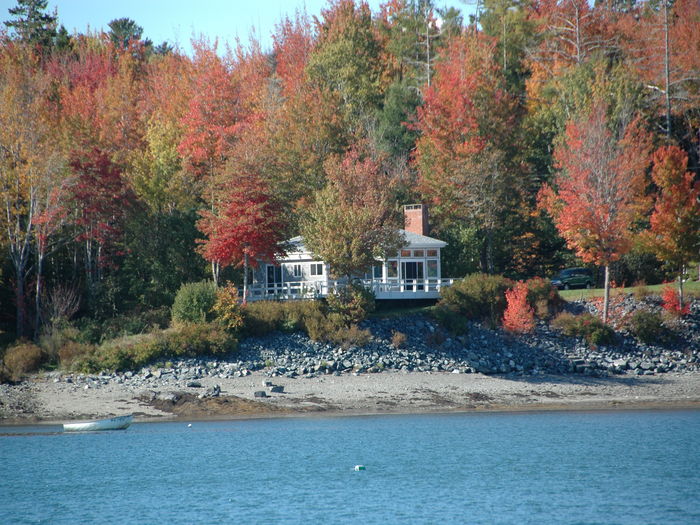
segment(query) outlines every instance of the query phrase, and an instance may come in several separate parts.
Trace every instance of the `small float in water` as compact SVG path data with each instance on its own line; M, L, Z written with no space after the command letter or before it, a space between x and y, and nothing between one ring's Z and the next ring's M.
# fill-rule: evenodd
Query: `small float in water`
M66 432L101 431L114 430L123 430L130 426L133 419L133 415L127 415L116 417L86 422L63 424L63 430Z
M362 471L366 470L366 467L363 465L355 465L354 468L355 471Z

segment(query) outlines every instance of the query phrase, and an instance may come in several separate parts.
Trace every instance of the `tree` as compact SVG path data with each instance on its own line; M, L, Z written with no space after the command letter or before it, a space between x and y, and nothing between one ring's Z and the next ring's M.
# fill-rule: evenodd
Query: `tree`
M120 18L110 21L108 25L110 29L108 34L111 41L116 48L123 49L127 49L131 42L139 42L143 33L143 28L137 24L134 20L127 18Z
M17 6L7 10L15 19L3 23L6 27L14 30L20 40L31 45L35 45L42 49L49 49L53 46L57 33L56 29L57 23L57 15L55 10L52 15L45 12L48 4L48 0L17 0Z
M659 189L650 221L651 229L644 233L643 237L659 259L678 272L678 291L681 311L683 307L683 271L690 261L696 259L700 251L700 182L694 182L694 175L687 170L688 156L685 152L676 146L665 146L657 150L653 156L653 164L652 177L655 184Z
M284 239L285 228L282 220L280 207L271 196L263 180L254 173L229 174L228 182L220 188L221 193L219 213L203 210L196 227L208 237L202 243L200 252L207 261L219 263L223 268L230 265L243 267L244 282L243 299L247 299L248 266L256 267L260 262L273 263L283 251L281 243Z
M321 87L338 93L342 101L342 107L348 124L358 128L362 120L379 108L381 100L381 74L380 47L373 28L370 6L363 2L356 6L355 0L333 0L328 9L322 11L322 20L316 20L316 28L319 35L315 46L309 58L307 69L310 79Z
M348 151L343 157L332 157L326 163L329 180L327 186L316 193L313 201L306 210L301 223L301 231L306 246L315 256L329 264L331 273L336 277L344 276L348 278L364 273L379 259L394 255L405 244L405 240L398 230L398 225L392 204L392 194L396 183L386 171L382 169L381 163L356 146Z
M511 156L509 150L514 132L517 109L514 98L506 91L502 71L494 59L494 41L482 35L474 37L454 38L437 67L432 85L427 89L423 106L418 109L418 126L422 134L416 146L416 161L420 174L423 196L432 203L436 218L444 225L457 221L469 221L479 225L484 241L484 271L494 272L494 236L506 206L508 192L516 188L517 180L509 177L515 172L510 166Z
M26 282L30 269L30 259L33 248L38 239L40 251L45 253L46 240L42 235L49 236L49 231L43 230L53 201L50 196L62 183L64 161L60 151L54 118L56 114L49 103L50 83L48 78L37 66L36 60L28 50L22 46L10 45L0 51L0 107L0 205L2 209L0 223L9 248L10 260L15 270L16 333L19 338L24 334L26 319ZM41 281L39 277L39 294Z
M546 184L540 194L540 202L552 216L560 234L583 261L605 267L605 293L603 313L603 321L607 323L609 300L609 265L631 248L631 231L644 191L644 172L648 162L648 138L637 120L620 130L618 137L609 130L605 104L596 103L588 114L568 123L564 142L556 148L554 156L561 173L555 178L556 192Z
M121 169L113 163L106 153L95 148L84 152L73 152L70 166L76 178L76 184L72 187L71 201L76 212L75 223L79 229L77 240L84 242L85 254L85 275L89 298L92 303L95 298L97 284L103 279L104 269L113 263L113 257L119 254L118 246L123 233L124 220L133 197L122 176Z

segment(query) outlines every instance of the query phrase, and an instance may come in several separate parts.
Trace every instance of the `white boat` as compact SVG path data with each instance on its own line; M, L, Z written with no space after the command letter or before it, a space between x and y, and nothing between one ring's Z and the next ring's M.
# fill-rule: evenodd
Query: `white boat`
M111 418L87 422L63 424L63 430L67 432L97 431L116 430L126 429L131 423L133 419L133 415L128 415Z

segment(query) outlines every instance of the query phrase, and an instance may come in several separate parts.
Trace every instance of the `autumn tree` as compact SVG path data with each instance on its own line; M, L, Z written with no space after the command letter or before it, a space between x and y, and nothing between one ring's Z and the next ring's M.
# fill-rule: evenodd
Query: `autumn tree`
M653 156L652 178L658 189L654 208L650 220L651 229L643 234L644 238L657 257L678 273L678 291L681 311L683 307L683 272L689 262L696 259L700 253L700 182L695 182L693 174L687 170L689 156L677 146L668 146L658 149Z
M561 236L565 239L568 246L585 262L591 262L605 268L605 292L603 314L603 321L607 323L610 285L609 265L630 249L632 224L640 210L639 204L644 191L644 171L648 162L648 137L637 120L614 134L610 129L605 106L599 103L594 105L589 114L568 123L564 142L555 151L557 166L561 171L555 179L556 191L545 184L540 195L541 204L549 211Z
M50 81L37 65L35 57L23 46L9 45L0 51L0 107L0 203L2 207L0 223L9 248L10 260L14 268L14 280L16 311L16 331L18 338L24 334L26 318L26 285L32 252L38 241L39 251L45 253L44 247L51 232L45 228L55 201L50 197L62 184L64 162L57 138L55 116L49 103ZM39 278L37 294L41 293Z
M97 285L102 281L105 269L114 263L114 257L119 255L119 245L123 232L124 220L133 199L132 194L123 178L121 169L111 161L109 155L97 148L83 152L74 152L70 161L70 167L76 179L70 198L76 214L74 220L78 230L76 241L83 242L84 250L85 276L89 299L92 303L96 297Z
M368 151L357 147L350 149L343 157L332 157L325 163L329 178L327 186L317 192L302 218L301 231L306 246L315 256L329 264L332 276L349 278L363 273L376 263L377 259L392 256L405 244L405 240L398 230L398 223L392 199L395 181L383 168L380 161L373 158Z
M243 267L243 300L247 300L248 270L250 266L256 267L262 262L274 263L278 256L283 253L282 242L284 238L285 228L281 218L280 206L271 195L263 180L254 173L228 173L228 181L219 188L221 194L218 214L204 209L201 213L202 218L197 222L197 227L207 238L202 242L200 252L208 261L217 262L223 267L230 266Z
M443 223L466 220L479 225L485 240L484 271L494 272L494 236L507 201L507 193L515 187L515 179L511 179L510 159L508 144L513 132L517 109L514 99L505 89L502 73L494 58L495 42L486 36L455 38L445 52L444 59L438 64L432 85L426 92L424 105L418 109L418 125L422 134L417 144L416 159L420 175L423 194L432 203L435 216Z

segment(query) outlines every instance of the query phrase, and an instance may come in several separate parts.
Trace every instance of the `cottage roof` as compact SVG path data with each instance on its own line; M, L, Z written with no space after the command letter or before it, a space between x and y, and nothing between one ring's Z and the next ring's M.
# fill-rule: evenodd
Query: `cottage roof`
M448 243L431 237L400 229L399 231L403 234L406 239L408 248L444 248ZM308 253L309 251L304 244L303 237L301 236L296 236L286 241L287 249L287 253Z

